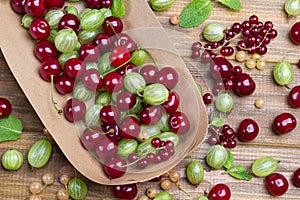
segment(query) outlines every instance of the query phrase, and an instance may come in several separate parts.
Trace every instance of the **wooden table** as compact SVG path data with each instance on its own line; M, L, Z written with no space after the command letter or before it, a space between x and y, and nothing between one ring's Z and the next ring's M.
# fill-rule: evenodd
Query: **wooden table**
M230 124L235 130L238 126L239 122L245 118L251 118L257 121L260 127L260 133L254 141L246 144L239 142L236 148L232 150L235 159L234 163L250 168L254 160L263 156L272 156L281 161L277 171L284 174L289 181L290 185L288 192L280 198L274 198L269 195L264 186L264 178L254 178L250 181L239 181L227 175L220 175L224 170L214 170L205 172L205 180L198 186L189 185L185 178L185 167L191 159L199 160L205 166L204 158L209 146L206 142L179 164L176 168L182 175L180 182L183 189L191 194L191 198L175 187L169 191L174 195L174 199L191 199L202 194L218 183L226 183L231 188L232 198L237 200L246 199L300 199L300 190L292 185L291 178L294 171L300 167L300 155L299 134L300 126L298 125L294 131L284 136L277 136L272 130L272 122L275 116L285 111L294 114L298 120L300 116L299 111L290 107L286 99L289 89L276 85L272 77L272 69L274 63L283 59L292 63L295 70L295 77L290 87L299 84L300 76L299 70L295 64L300 59L299 47L291 43L288 37L289 28L296 22L298 18L288 18L283 10L284 0L264 1L254 0L250 1L242 0L244 8L239 11L232 11L213 0L213 13L207 22L197 28L185 29L170 25L169 20L170 15L180 12L189 0L176 1L169 10L155 13L180 53L187 63L192 74L201 84L206 92L211 90L210 83L211 79L208 75L206 65L190 58L190 43L199 40L199 35L205 24L210 21L222 22L228 28L234 21L242 22L254 13L263 21L271 20L279 33L278 37L268 45L268 53L263 58L269 62L266 70L246 69L243 63L239 63L244 71L252 75L257 85L255 93L247 97L238 97L231 92L235 102L233 111L227 115L226 123ZM69 163L53 140L51 140L53 147L53 154L48 164L40 169L31 169L26 161L19 171L5 171L1 166L0 181L0 199L11 200L24 199L29 195L28 186L32 181L40 181L43 174L49 172L54 173L56 178L54 184L45 188L42 194L43 199L56 199L56 191L63 186L59 182L59 175L64 174L77 175L85 180L89 189L86 199L114 199L109 186L95 184L78 174ZM8 149L19 149L25 157L31 145L36 141L45 137L42 131L43 126L12 75L1 52L0 57L0 96L8 98L13 106L12 115L19 117L23 122L24 130L20 140L12 142L4 142L0 144L0 156ZM143 194L146 188L151 187L159 188L158 183L152 182L138 183L139 195ZM254 105L254 101L258 98L264 98L265 104L262 109L257 109ZM213 112L213 106L207 107L209 113Z

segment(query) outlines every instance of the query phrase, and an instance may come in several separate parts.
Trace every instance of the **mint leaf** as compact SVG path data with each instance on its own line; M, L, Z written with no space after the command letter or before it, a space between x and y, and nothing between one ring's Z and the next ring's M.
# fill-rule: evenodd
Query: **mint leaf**
M180 21L179 26L185 28L190 28L198 26L201 24L211 15L212 9L213 8L211 0L192 0L183 10L180 15Z
M226 163L225 162L224 167L228 170L231 168L234 161L234 158L231 152L227 149L228 157Z
M116 17L121 18L125 15L125 7L123 1L124 0L113 0L112 3L111 7L110 8L112 12L112 15Z
M223 118L215 117L214 117L211 123L211 125L216 127L220 127L224 125L225 121Z
M229 8L233 10L238 10L242 8L242 4L240 0L218 0L218 1Z
M252 176L248 171L248 169L240 165L237 165L228 170L222 173L223 174L228 174L233 177L240 180L245 180L249 181L252 180Z
M0 142L6 141L15 140L19 139L21 135L23 127L21 121L17 118L10 115L6 118L4 118L0 119Z

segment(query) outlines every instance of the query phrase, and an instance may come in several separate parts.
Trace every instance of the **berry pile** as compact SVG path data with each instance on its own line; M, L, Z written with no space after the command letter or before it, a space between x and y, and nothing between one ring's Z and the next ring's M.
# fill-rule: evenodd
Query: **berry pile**
M11 0L12 9L22 15L22 23L36 43L34 54L41 63L39 70L40 77L51 84L60 95L74 95L65 104L62 110L58 108L54 100L53 91L52 96L53 105L59 113L63 112L66 119L71 123L84 122L84 126L80 137L82 145L104 164L104 170L110 178L116 178L122 176L127 169L129 160L131 166L136 163L137 168L144 168L151 163L158 163L166 160L175 153L174 147L179 143L179 136L188 132L190 128L189 118L182 112L178 110L179 104L179 96L174 90L179 80L179 76L174 68L165 66L159 67L152 56L147 50L137 47L136 42L127 34L123 32L123 23L120 17L112 16L111 7L113 0L104 0L100 1L86 0L84 9L79 12L75 6L63 7L65 0L53 1L41 0L34 4L32 0L25 1ZM153 63L145 65L146 55L150 57Z

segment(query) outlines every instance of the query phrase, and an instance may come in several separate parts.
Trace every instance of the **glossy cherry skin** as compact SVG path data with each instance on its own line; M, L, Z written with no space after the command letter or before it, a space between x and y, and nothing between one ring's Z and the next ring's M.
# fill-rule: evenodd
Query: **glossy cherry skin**
M120 134L119 128L117 124L103 124L101 127L104 132L106 137L111 140L117 142L118 142L122 139L123 139L121 135Z
M101 7L104 8L110 8L112 5L112 0L101 0Z
M55 58L51 58L51 57L44 61L43 61L40 67L39 72L40 76L45 80L49 82L51 81L51 75L53 76L53 80L56 81L61 73L62 72L62 68L60 62Z
M125 159L120 157L114 157L108 160L103 163L104 170L105 172L108 176L109 177L113 179L116 178L118 178L124 175L127 169L127 164Z
M111 16L105 19L103 24L103 28L105 32L106 33L112 36L113 35L121 33L123 29L123 23L121 19L117 17Z
M100 9L101 7L101 0L84 0L87 7L88 8L96 9Z
M300 22L296 22L291 28L290 33L290 37L293 42L298 45L300 44Z
M110 58L111 65L115 67L118 67L124 64L129 61L130 57L130 53L129 52L125 47L121 46L118 46L114 48L113 49L111 53L109 58Z
M115 156L117 154L118 150L117 142L116 144L114 141L107 139L109 138L105 138L107 137L103 138L96 144L95 151L97 155L100 159L108 159Z
M137 118L129 116L125 117L119 126L120 130L120 133L123 138L128 139L135 139L138 135L140 133L141 129L140 123Z
M243 73L235 77L234 80L234 85L233 89L236 94L240 96L246 96L250 95L255 91L256 85L254 81L250 75L245 73Z
M295 171L294 171L292 179L292 181L294 185L294 186L299 187L300 187L300 168L299 168Z
M166 113L171 114L175 112L179 106L180 99L178 94L174 91L173 91L169 93L168 100L161 105L165 108Z
M121 75L119 73L115 72L112 72L108 74L103 78L103 86L107 92L114 93L112 92L117 92L121 90L123 86L123 79Z
M165 86L170 90L171 90L177 85L179 77L178 74L174 68L168 67L163 67L158 73L156 78L156 82L159 83L163 84Z
M184 113L177 111L170 115L168 122L170 129L175 133L179 134L183 134L189 131L190 127L190 123L188 118Z
M68 99L64 107L64 113L65 117L68 121L73 122L79 121L83 119L85 119L84 118L86 111L86 106L84 102L78 99L74 98L69 98L71 99Z
M47 21L48 20L46 20L42 18L36 18L38 19L34 19L30 25L29 29L30 35L31 35L33 39L38 40L44 40L48 38L50 34L50 27Z
M120 120L121 116L121 114L120 109L113 105L106 105L108 106L104 106L100 111L100 119L102 123L107 124L118 124Z
M225 58L223 57L217 57L215 58L214 58L210 65L210 72L213 77L213 78L218 79L222 78L221 79L225 80L229 78L233 75L233 67L231 63Z
M0 118L4 118L9 116L12 110L12 106L8 99L4 98L0 98Z
M273 128L276 133L282 135L287 133L295 129L297 122L296 118L292 114L288 113L283 113L276 116L273 121Z
M86 70L86 66L84 62L81 59L77 58L71 58L65 62L64 66L64 70L66 74L70 77L74 79L79 78L81 78Z
M86 87L88 89L92 91L97 91L101 89L103 85L103 81L98 70L93 68L92 68L85 71L84 72L82 76L82 82Z
M59 22L58 26L59 30L65 29L66 28L70 28L74 30L76 32L78 31L80 26L80 22L77 16L76 16L72 14L66 14L62 16Z
M160 105L156 105L150 106L150 105L141 109L140 114L140 119L141 123L145 124L146 125L153 125L160 121L162 114L162 107Z
M291 106L295 108L300 108L300 85L293 87L291 91L289 93L288 97L288 101Z
M136 43L133 40L128 34L123 33L119 33L117 36L113 36L112 39L113 43L115 47L118 46L122 46L126 48L129 52L132 52L137 49Z
M24 7L26 0L11 0L10 3L11 6L13 10L17 13L21 15L23 15L27 12L25 12L25 7Z
M99 49L100 53L102 53L106 52L110 49L112 45L110 37L111 36L106 33L100 33L94 38L92 43Z
M215 185L210 191L208 195L209 200L230 200L231 196L231 192L229 187L227 185L223 184L220 183L220 184Z
M100 55L100 53L98 49L95 45L91 44L83 44L78 51L79 57L79 58L85 62L97 62Z
M57 79L55 83L56 90L61 94L69 94L73 91L75 82L74 79L71 78L65 74L61 74Z
M279 173L272 173L272 174L266 177L265 181L265 185L270 194L274 196L280 196L286 193L287 189L288 191L289 184L285 176Z
M152 65L147 65L143 66L140 70L140 73L143 77L148 85L150 83L155 83L157 78L157 75L159 71L156 66Z
M129 200L134 200L137 194L137 186L134 182L133 184L119 185L112 186L112 191L115 196L120 199Z
M34 50L34 54L38 60L42 62L51 57L56 58L58 57L59 53L57 49L55 48L54 44L46 40L41 41L37 42Z
M259 132L259 127L257 123L254 120L250 119L243 119L238 128L237 135L237 136L240 141L247 142L254 140L257 136Z
M94 127L90 127L85 129L83 132L80 137L82 145L88 150L94 150L101 139L105 138L105 136L101 128L96 126Z
M65 0L45 0L46 5L48 9L53 8L62 8L64 6L65 2Z
M122 111L127 111L133 107L136 103L136 98L133 94L126 91L122 91L121 93L117 95L117 98L116 103L118 108Z
M117 74L118 73L122 76L124 76L129 73L134 72L138 72L138 69L133 63L129 62L129 63L121 67L117 70Z
M44 0L26 0L24 7L27 14L35 18L40 18L44 16L46 14L47 10L46 4Z

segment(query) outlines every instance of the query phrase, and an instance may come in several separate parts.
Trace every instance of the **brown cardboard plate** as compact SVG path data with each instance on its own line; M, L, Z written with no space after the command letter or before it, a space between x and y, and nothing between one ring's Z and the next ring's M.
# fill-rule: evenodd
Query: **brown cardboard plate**
M97 183L110 185L123 184L145 181L162 174L174 167L187 155L202 143L206 135L208 121L205 107L201 99L200 95L191 75L170 41L145 0L134 1L126 0L124 2L126 6L126 16L124 20L125 31L142 47L148 48L158 62L163 65L168 65L174 67L180 75L180 81L178 85L175 89L180 95L181 101L181 110L188 115L191 122L191 131L182 137L175 156L162 164L148 167L144 170L135 171L134 168L129 170L125 175L119 178L110 180L104 173L101 164L87 151L82 147L78 135L78 128L65 120L63 115L58 115L51 105L50 92L50 87L49 83L42 80L38 75L39 61L35 58L33 53L34 43L27 30L21 27L21 17L12 11L9 4L9 0L4 0L0 2L0 47L13 74L29 101L45 126L49 131L56 142L72 165L82 174L89 179ZM63 107L68 97L57 94L54 95L59 107Z

